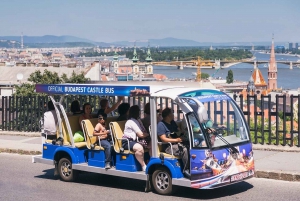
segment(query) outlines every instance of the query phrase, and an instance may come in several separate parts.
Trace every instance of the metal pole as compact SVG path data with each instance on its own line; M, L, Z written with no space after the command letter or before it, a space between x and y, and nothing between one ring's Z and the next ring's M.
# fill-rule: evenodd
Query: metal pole
M150 110L151 118L150 116L151 124L151 132L150 130L152 149L152 157L158 157L157 146L158 146L157 141L157 122L156 113L157 101L156 97L150 97Z

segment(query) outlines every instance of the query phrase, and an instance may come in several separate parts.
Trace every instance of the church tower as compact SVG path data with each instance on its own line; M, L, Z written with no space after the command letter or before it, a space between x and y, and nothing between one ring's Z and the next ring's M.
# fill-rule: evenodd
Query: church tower
M274 34L272 38L272 43L271 50L269 66L268 71L268 90L272 90L277 89L277 66L275 58L274 43Z
M139 74L139 70L138 61L139 60L137 54L136 50L136 46L134 46L133 59L132 57L133 65L132 63L133 67L133 73L135 74Z
M147 56L145 60L146 60L146 73L149 74L153 74L152 58L151 55L150 48L148 45Z
M118 59L118 55L116 51L115 51L113 59L113 63L112 61L113 65L113 72L117 73L118 71L119 63Z

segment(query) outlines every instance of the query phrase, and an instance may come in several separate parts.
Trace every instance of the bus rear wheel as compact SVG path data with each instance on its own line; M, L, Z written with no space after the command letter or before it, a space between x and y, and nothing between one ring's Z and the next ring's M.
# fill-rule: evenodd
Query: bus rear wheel
M75 181L78 175L78 171L72 169L72 164L70 160L71 159L66 158L62 158L59 160L58 167L58 171L61 179L64 181L68 182Z
M152 175L152 185L155 190L158 194L165 195L170 195L172 192L172 178L170 173L168 169L163 167L161 167L154 171L154 172Z

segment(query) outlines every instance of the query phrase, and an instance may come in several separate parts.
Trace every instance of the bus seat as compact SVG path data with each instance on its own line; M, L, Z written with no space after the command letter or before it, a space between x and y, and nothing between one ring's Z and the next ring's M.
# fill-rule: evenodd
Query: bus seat
M95 146L95 145L98 140L98 138L97 136L93 136L94 129L95 127L92 123L92 118L91 120L87 119L82 121L82 126L85 139L87 148L89 149L100 150L104 150L104 148L98 145ZM93 144L94 146L92 146Z
M80 131L82 130L79 124L79 121L80 115L76 115L72 116L68 116L69 124L70 122L71 131L73 132L72 134L73 136L75 132ZM69 137L67 128L66 123L63 119L62 124L62 132L64 141L63 144L66 145L70 145L71 143L71 141ZM78 148L82 148L86 146L86 142L75 142L74 145Z
M113 140L115 152L120 153L120 149L122 146L122 139L125 126L126 120L124 121L114 122L110 122L110 128ZM124 150L124 153L127 154L134 154L134 152L126 150Z
M105 127L108 128L109 128L110 122L114 122L117 121L117 120L119 116L109 116L111 117L107 117L106 121L105 119L105 125L106 123ZM125 126L125 124L123 129L124 131Z

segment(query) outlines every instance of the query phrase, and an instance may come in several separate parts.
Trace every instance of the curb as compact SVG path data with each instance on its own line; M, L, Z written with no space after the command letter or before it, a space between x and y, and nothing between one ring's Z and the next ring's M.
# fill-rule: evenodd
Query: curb
M257 170L256 172L255 170L255 175L253 175L257 178L272 179L276 180L291 181L299 182L300 180L300 173L291 173L285 172L271 171L267 171Z
M7 131L0 131L0 135L5 135L14 136L18 136L33 137L41 137L41 133L37 132L23 132Z
M266 145L256 144L252 144L253 150L270 151L287 152L300 152L300 148L295 146L291 147L287 145L286 146L278 145Z
M26 150L16 149L0 148L0 153L11 153L25 155L40 155L43 153L40 151Z

